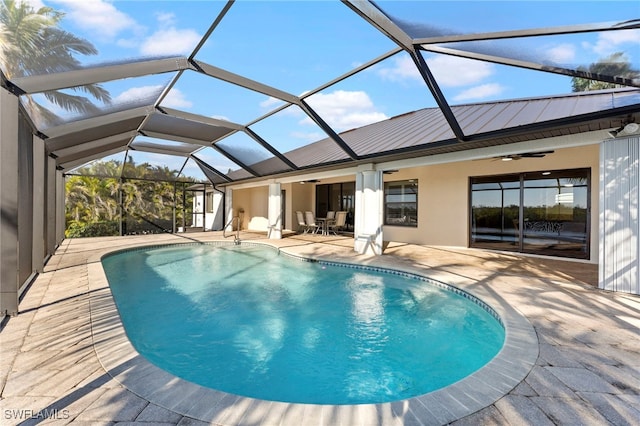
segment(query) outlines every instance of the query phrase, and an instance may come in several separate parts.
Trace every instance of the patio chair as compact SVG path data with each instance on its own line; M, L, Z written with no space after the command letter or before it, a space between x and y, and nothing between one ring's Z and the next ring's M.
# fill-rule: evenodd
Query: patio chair
M305 211L305 222L307 229L308 232L318 233L321 229L321 225L317 224L314 216L312 212L310 211Z
M296 211L296 215L298 223L298 232L303 232L301 233L306 234L309 230L309 229L305 221L303 213L300 211Z
M332 233L337 236L337 230L342 230L346 224L347 211L338 211L335 216L335 219L327 223L327 233Z
M327 220L334 219L335 217L335 211L328 211L326 217Z

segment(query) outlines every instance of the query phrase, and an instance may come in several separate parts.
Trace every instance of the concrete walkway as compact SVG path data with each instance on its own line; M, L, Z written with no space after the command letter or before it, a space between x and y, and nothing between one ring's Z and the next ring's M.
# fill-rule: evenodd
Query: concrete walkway
M446 422L457 425L500 424L640 425L640 297L599 291L596 287L597 268L590 264L485 252L469 249L390 244L382 257L361 256L352 251L353 240L345 237L292 236L272 242L289 252L317 258L364 263L420 271L426 275L514 308L526 317L538 336L538 355L527 376L493 403L459 419ZM158 404L141 397L117 380L119 372L104 366L104 356L100 359L95 350L104 351L105 342L97 340L91 322L111 314L100 309L110 296L90 282L103 253L116 249L145 245L222 239L218 233L192 233L184 235L169 235L65 240L26 294L20 305L20 314L8 321L0 333L0 424L149 424L186 425L207 423L165 408L171 404ZM335 424L439 424L437 416L411 408L403 415L368 417L345 417L335 412ZM223 424L301 424L322 423L310 417L286 411L268 418L253 415L245 406L242 418L229 413ZM242 241L264 239L258 234L242 233ZM181 394L174 398L185 400L194 396Z

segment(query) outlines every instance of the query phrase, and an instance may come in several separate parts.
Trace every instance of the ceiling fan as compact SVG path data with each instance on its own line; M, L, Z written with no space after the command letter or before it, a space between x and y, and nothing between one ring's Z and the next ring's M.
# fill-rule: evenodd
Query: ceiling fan
M542 158L549 154L555 153L551 149L550 151L530 152L526 152L522 153L505 155L494 158L499 159L503 161L519 160L523 158Z

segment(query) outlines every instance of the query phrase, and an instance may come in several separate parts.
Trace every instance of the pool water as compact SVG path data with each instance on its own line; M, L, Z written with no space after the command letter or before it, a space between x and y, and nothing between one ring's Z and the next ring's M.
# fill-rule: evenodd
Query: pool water
M245 245L235 246L191 245L128 251L105 257L103 263L126 333L137 351L155 365L184 379L225 392L261 399L296 403L339 404L377 403L405 399L441 388L461 379L482 367L498 353L504 343L504 329L495 317L469 299L413 276L301 260L284 255L269 247Z

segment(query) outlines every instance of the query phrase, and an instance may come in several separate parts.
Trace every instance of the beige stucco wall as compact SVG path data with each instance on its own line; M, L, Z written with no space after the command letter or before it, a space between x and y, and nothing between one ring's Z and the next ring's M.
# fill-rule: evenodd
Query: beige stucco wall
M311 184L301 184L296 182L294 183L288 184L289 189L286 194L288 201L287 208L288 219L287 223L288 229L296 231L298 230L298 223L295 212L298 211L315 210L315 185Z
M393 173L384 175L384 182L402 180L417 179L419 184L418 207L418 228L383 226L384 240L389 241L434 245L455 246L468 247L469 219L469 178L473 176L499 175L513 173L580 168L591 168L591 252L590 261L596 264L598 256L599 145L595 144L572 148L556 149L554 153L543 158L525 159L507 162L494 159L473 160L406 168ZM233 189L233 210L244 209L243 229L266 232L268 223L268 186L264 185L251 188ZM286 191L286 221L287 229L297 230L297 221L295 211L315 210L315 184L284 183L281 188ZM339 177L321 179L321 184L354 181L356 176L344 175Z
M385 181L417 179L419 187L418 206L418 228L410 228L387 226L383 228L384 240L422 244L468 247L469 207L469 177L536 171L591 167L591 262L597 263L598 245L598 203L599 149L598 145L590 145L575 148L561 149L543 158L517 160L508 162L492 159L460 162L404 169L392 174L383 176Z
M233 211L237 213L240 209L244 209L244 216L241 228L245 230L262 231L266 231L268 223L268 186L258 186L258 187L234 190L233 193Z

